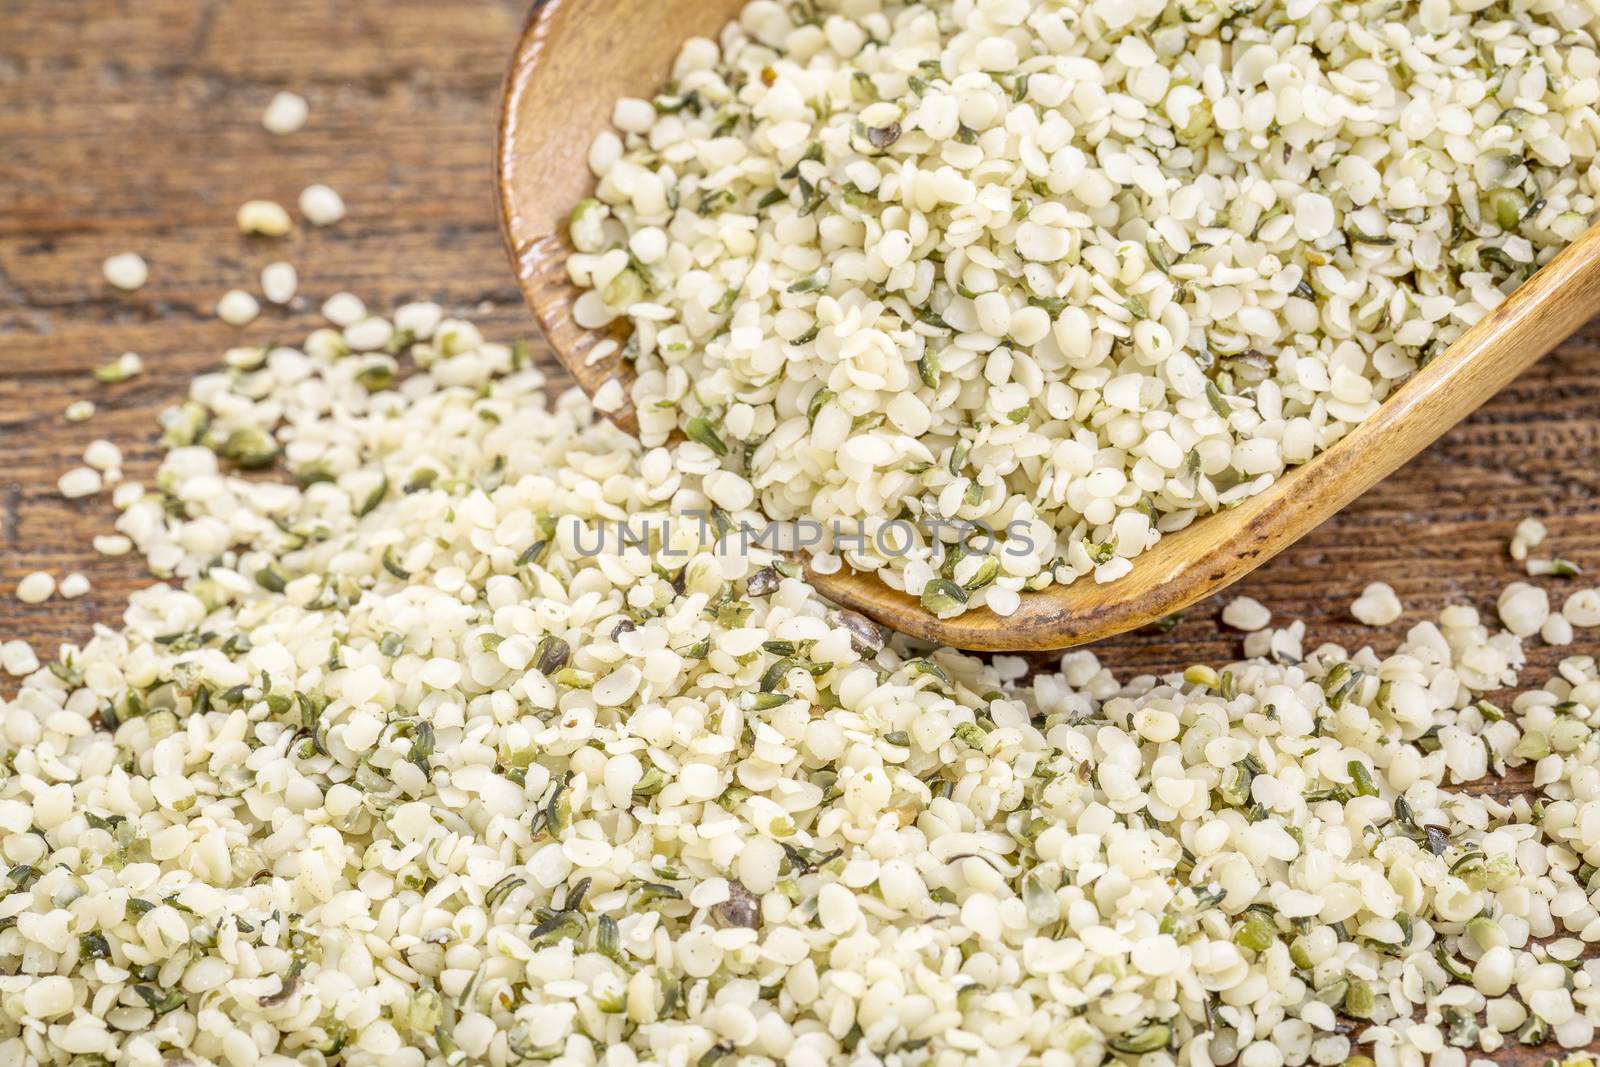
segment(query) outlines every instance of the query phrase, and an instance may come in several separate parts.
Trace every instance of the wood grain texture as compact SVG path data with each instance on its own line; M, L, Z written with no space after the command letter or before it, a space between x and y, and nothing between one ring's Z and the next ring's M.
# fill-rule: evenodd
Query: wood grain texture
M1368 421L1330 449L1247 501L1164 538L1122 580L1102 585L1086 579L1022 596L1019 610L1002 618L985 607L940 620L914 597L847 567L830 574L809 570L810 579L827 597L911 636L960 648L983 651L1048 651L1089 643L1157 622L1227 587L1291 545L1422 450L1600 311L1600 226L1583 236L1415 376ZM582 291L568 279L568 215L596 184L585 166L585 148L609 123L608 102L624 96L649 97L666 78L682 37L714 34L741 6L740 0L619 0L605 5L549 0L535 5L516 49L502 106L497 157L501 219L519 280L557 358L590 395L614 379L630 391L634 371L619 350L631 330L625 318L592 332L574 322L573 307ZM630 49L617 43L636 26L651 7L679 32L645 37ZM609 413L623 430L637 434L638 423L630 403ZM596 352L602 341L611 341L611 355ZM547 101L569 101L552 114Z
M348 288L376 307L427 297L474 317L498 340L527 336L557 384L566 382L525 307L497 231L492 136L503 73L527 11L523 0L9 0L0 7L0 463L0 639L24 638L43 654L88 636L95 621L117 622L128 592L150 582L134 558L100 559L88 544L113 518L108 498L65 502L53 487L91 439L104 435L124 446L130 478L148 478L157 455L155 417L231 344L301 336L320 323L315 309L331 292ZM1286 617L1307 620L1310 646L1321 640L1392 649L1405 627L1456 601L1490 608L1498 589L1521 574L1504 553L1511 526L1529 513L1546 517L1552 532L1547 548L1600 574L1600 334L1593 324L1533 367L1411 463L1235 587ZM1195 606L1171 632L1136 631L1095 645L1095 651L1123 676L1237 657L1241 638L1217 625L1220 597ZM240 237L231 220L240 200L263 195L291 205L303 185L323 180L346 196L350 216L338 226L273 241ZM282 257L301 268L303 297L240 331L209 315L215 299L234 284L253 289L258 268ZM96 587L85 599L25 607L12 595L17 578L38 568L89 574ZM1367 581L1392 583L1408 608L1401 625L1377 632L1354 624L1347 607ZM285 139L260 128L260 110L280 87L304 92L313 108L306 130ZM99 276L104 257L131 248L151 261L151 283L134 295L115 292ZM148 373L120 386L97 386L87 371L125 349L142 353ZM1525 679L1541 681L1563 652L1534 646ZM69 402L83 397L101 407L92 422L70 426L60 415ZM1519 1050L1496 1057L1501 1063L1534 1067L1550 1050ZM1566 652L1595 652L1594 631ZM1573 584L1541 580L1558 598Z

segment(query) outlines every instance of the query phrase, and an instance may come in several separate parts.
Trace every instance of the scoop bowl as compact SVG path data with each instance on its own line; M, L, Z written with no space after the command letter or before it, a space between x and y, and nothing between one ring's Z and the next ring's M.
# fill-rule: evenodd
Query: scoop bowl
M1590 229L1404 384L1368 419L1335 445L1231 510L1200 518L1137 558L1131 574L1105 585L1086 580L1023 595L1017 612L1003 618L984 608L940 620L915 598L847 568L828 575L808 567L809 578L823 596L910 636L975 651L1042 651L1082 644L1153 623L1228 586L1295 542L1425 448L1600 310L1600 227ZM741 0L545 0L534 4L507 77L500 119L497 170L502 229L521 287L559 360L589 395L614 378L627 385L633 373L618 351L595 360L595 345L608 338L622 342L629 332L625 320L604 331L585 331L572 317L579 291L566 276L567 222L572 206L592 192L594 181L586 162L590 142L608 124L613 102L623 96L651 97L666 77L685 38L714 35L744 6ZM608 414L619 427L636 435L635 412L626 405Z

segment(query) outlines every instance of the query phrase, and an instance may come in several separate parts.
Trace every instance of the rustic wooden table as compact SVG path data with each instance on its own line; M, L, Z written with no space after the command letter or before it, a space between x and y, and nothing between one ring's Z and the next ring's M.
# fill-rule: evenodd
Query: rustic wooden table
M157 456L155 417L231 344L303 336L320 322L316 311L327 294L348 288L378 308L425 297L477 318L492 337L526 337L563 382L522 302L499 240L492 188L492 134L502 72L529 0L8 0L0 12L0 638L26 638L43 654L88 635L95 620L116 621L127 593L149 581L134 557L99 559L89 544L114 518L108 497L66 502L53 488L90 440L105 435L124 447L130 478L148 477ZM1414 622L1460 600L1486 607L1518 570L1506 556L1505 542L1520 517L1542 515L1553 533L1546 547L1600 574L1600 329L1598 322L1557 351L1405 469L1236 588L1267 603L1280 618L1303 618L1315 639L1393 647L1401 630L1378 633L1353 624L1347 605L1369 581L1390 581ZM1219 629L1215 600L1191 610L1172 632L1131 634L1097 646L1103 658L1127 674L1237 656L1240 638ZM303 186L322 181L344 194L350 214L340 225L273 240L241 237L232 219L240 201L263 196L292 206ZM270 308L243 332L216 320L212 304L229 287L255 288L260 267L287 258L301 270L302 294L289 310ZM25 606L12 595L18 577L37 569L88 574L94 591L84 599ZM268 135L259 122L268 99L282 87L304 93L312 108L306 129L287 138ZM112 289L100 276L102 260L129 249L149 260L151 283L132 295ZM147 373L120 385L97 385L89 369L130 349L143 355ZM100 412L87 424L66 423L62 410L77 399L93 399ZM1561 654L1538 646L1526 677L1539 682Z

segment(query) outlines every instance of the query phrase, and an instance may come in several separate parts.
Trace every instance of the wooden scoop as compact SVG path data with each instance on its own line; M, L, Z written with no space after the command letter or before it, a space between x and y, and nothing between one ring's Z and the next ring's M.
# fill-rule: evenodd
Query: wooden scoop
M1006 618L982 608L944 621L925 610L917 599L848 569L833 574L809 573L813 585L828 598L911 636L970 650L1038 651L1066 648L1150 624L1224 588L1290 545L1426 447L1600 310L1600 227L1591 229L1396 391L1377 412L1336 445L1231 510L1198 519L1135 559L1130 575L1100 586L1088 578L1023 596L1018 611ZM506 81L497 154L501 217L506 239L523 290L560 361L590 395L613 377L627 384L633 371L616 353L592 363L587 357L604 337L625 340L629 326L619 321L609 334L583 330L571 318L578 291L566 277L567 221L573 206L594 188L585 157L595 134L608 127L613 101L622 96L651 98L666 79L684 38L713 36L743 7L741 0L545 0L535 3ZM610 414L623 430L638 432L631 406Z

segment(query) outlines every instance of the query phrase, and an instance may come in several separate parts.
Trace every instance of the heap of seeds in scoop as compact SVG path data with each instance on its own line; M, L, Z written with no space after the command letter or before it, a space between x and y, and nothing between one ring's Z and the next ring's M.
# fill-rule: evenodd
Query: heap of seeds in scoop
M1600 962L1582 962L1584 942L1600 939L1596 868L1600 861L1600 679L1592 656L1572 656L1546 685L1491 704L1479 694L1513 683L1527 635L1560 616L1554 639L1600 623L1596 592L1584 588L1553 615L1546 586L1518 585L1500 603L1508 633L1466 606L1414 626L1392 655L1315 645L1250 601L1229 608L1251 659L1120 681L1086 651L1029 680L1021 660L918 650L822 603L788 563L709 542L719 528L758 517L718 503L727 476L702 448L642 449L571 393L550 405L520 354L423 304L311 335L301 348L238 348L163 420L169 450L152 485L120 484L118 527L170 581L133 596L122 623L50 658L0 710L6 756L0 776L0 1062L265 1065L668 1064L1010 1063L1457 1066L1509 1043L1587 1045L1600 1018ZM1497 800L1495 777L1531 764L1538 797ZM611 521L655 532L624 543Z
M840 524L839 554L946 617L982 604L1009 615L1021 592L1086 576L1113 581L1161 535L1242 500L1350 432L1408 376L1498 303L1594 218L1600 86L1593 7L1577 0L1538 3L1084 0L753 0L715 42L690 40L655 100L623 100L589 155L599 189L571 218L580 324L631 321L632 402L648 444L678 428L749 479L767 513ZM625 401L619 383L596 396L605 411Z

